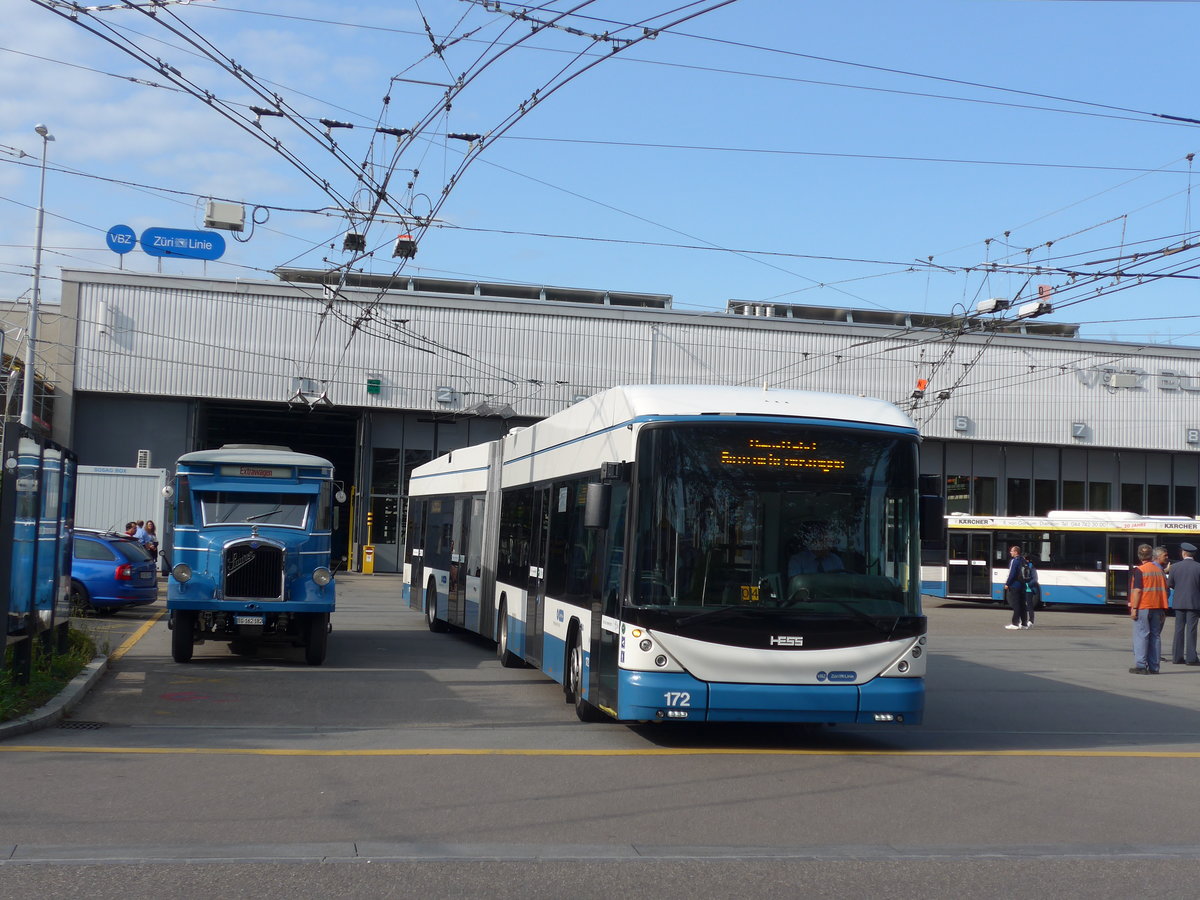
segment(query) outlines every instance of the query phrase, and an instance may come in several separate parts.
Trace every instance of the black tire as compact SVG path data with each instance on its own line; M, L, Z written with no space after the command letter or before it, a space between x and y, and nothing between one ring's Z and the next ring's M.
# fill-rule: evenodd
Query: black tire
M428 628L431 632L438 633L443 633L448 630L448 626L446 622L437 618L436 611L436 588L431 581L427 588L426 595L426 601L425 616Z
M573 703L577 717L582 721L591 723L605 721L608 717L600 710L584 699L582 644L577 633L570 645L567 661L567 689L568 702Z
M96 610L91 606L90 597L87 590L80 582L72 580L70 590L70 602L71 614L77 616L83 616L95 614Z
M176 610L173 615L172 632L172 656L174 661L178 663L188 663L192 659L194 647L194 630L197 614L195 610Z
M309 615L308 620L305 649L305 660L308 665L317 666L323 664L326 658L329 628L329 613L315 613Z
M523 660L509 649L508 632L508 620L506 604L502 603L500 607L499 614L497 648L497 656L502 666L506 668L519 668L524 666Z

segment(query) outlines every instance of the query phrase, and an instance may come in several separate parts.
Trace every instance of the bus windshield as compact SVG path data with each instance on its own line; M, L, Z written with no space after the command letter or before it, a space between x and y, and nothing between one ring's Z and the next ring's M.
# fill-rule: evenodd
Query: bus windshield
M229 492L207 491L198 493L205 526L232 524L254 524L303 528L305 524L309 501L308 496L301 494L287 494L263 492Z
M916 441L890 433L815 425L690 423L647 427L640 436L632 602L643 607L674 609L696 615L720 609L787 610L792 614L890 616L919 615L919 545L916 527Z

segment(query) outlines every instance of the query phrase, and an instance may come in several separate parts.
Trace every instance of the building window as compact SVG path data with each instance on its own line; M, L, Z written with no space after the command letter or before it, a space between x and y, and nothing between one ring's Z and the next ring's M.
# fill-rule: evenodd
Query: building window
M378 447L373 449L371 490L372 494L389 495L396 495L400 493L399 485L400 469L399 463L400 455L399 449Z
M1030 480L1025 478L1008 478L1007 483L1007 501L1006 514L1010 516L1027 516L1030 512Z
M1145 515L1144 490L1143 484L1122 483L1121 488L1121 511Z
M975 477L974 482L974 492L973 515L996 515L997 509L997 479L993 477Z
M1170 515L1169 505L1170 493L1168 485L1162 484L1149 484L1147 488L1147 501L1146 514L1151 515Z
M1049 512L1060 508L1058 504L1058 485L1056 480L1048 479L1036 479L1034 486L1034 515L1039 516L1045 516Z
M1112 510L1111 499L1112 485L1107 482L1088 482L1088 496L1089 504L1087 508L1091 510L1109 511Z
M968 514L972 513L970 498L970 477L960 475L948 475L946 479L946 510L948 514L959 513Z
M1062 487L1063 509L1078 511L1086 509L1084 482L1080 481L1067 481L1063 480Z
M1175 488L1175 503L1174 514L1182 516L1197 516L1197 487L1178 485Z

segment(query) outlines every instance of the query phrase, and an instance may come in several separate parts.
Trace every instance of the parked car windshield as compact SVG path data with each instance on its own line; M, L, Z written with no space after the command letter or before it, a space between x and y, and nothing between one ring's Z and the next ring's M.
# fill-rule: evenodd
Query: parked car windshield
M292 527L304 527L310 499L306 495L262 492L199 492L205 526L228 524L251 524Z

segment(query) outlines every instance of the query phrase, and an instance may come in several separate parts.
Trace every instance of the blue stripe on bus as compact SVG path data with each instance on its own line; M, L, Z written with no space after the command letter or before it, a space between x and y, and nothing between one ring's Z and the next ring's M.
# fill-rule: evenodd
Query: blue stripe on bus
M475 466L477 467L444 471L422 475L418 475L414 474L410 475L410 482L430 478L467 474L477 472L486 472L490 468L487 466Z
M639 416L599 430L504 461L503 465L512 465L571 445L638 424L658 422L701 422L709 424L716 422L741 422L783 424L816 425L831 427L844 427L859 430L874 431L915 436L919 433L913 429L876 423L864 423L845 420L784 416L750 415L723 413L721 414L677 416L656 414Z

